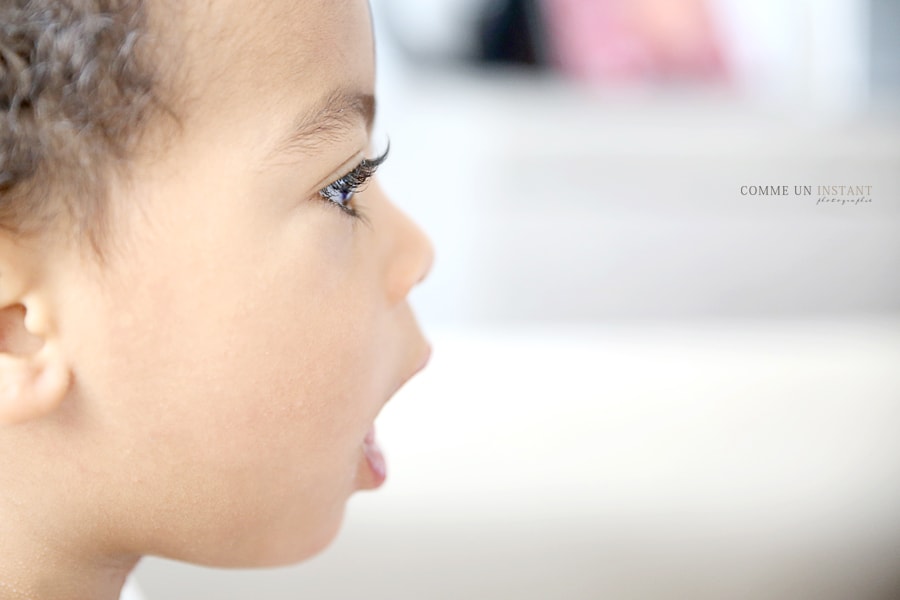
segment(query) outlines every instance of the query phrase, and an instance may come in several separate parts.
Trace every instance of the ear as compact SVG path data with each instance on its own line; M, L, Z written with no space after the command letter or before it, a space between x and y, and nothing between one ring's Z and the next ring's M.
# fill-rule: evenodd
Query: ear
M38 419L56 410L62 403L68 391L71 373L68 362L53 332L46 303L38 296L32 295L10 304L8 297L2 299L5 305L0 310L0 425L10 425Z

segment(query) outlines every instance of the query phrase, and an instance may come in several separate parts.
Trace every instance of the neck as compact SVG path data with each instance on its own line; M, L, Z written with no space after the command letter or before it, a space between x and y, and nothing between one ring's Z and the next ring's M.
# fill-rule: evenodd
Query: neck
M27 549L4 536L0 553L0 600L117 600L128 575L137 563L137 558L130 560L90 561L81 557L64 559L45 549L32 547Z
M4 494L0 496L0 600L117 600L128 575L137 564L139 557L100 552L92 549L82 541L87 538L64 531L50 519L34 519L37 515Z

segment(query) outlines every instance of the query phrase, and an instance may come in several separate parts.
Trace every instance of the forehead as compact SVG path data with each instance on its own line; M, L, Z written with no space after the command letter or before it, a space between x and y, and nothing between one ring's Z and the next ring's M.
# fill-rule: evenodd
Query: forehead
M173 8L170 0L155 3L151 16L151 29L162 32L162 43L173 53L172 60L181 67L173 82L181 110L188 119L198 119L218 113L256 113L263 111L295 110L310 106L326 92L337 88L370 93L374 87L374 44L367 0L220 0L180 3Z

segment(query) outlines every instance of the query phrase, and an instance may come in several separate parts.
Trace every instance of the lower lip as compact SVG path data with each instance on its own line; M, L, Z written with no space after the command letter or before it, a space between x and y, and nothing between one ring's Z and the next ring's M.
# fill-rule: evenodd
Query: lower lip
M367 472L361 487L365 489L375 489L381 486L384 482L386 478L386 462L382 451L378 445L375 436L375 429L373 425L368 432L363 443L363 452L367 468Z

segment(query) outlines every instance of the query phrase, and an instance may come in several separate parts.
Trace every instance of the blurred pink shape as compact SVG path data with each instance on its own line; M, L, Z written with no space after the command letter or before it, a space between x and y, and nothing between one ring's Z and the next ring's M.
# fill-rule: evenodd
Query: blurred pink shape
M556 62L563 71L582 79L604 82L614 81L677 80L710 80L725 79L728 74L706 0L543 0L551 44Z

